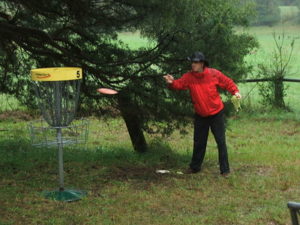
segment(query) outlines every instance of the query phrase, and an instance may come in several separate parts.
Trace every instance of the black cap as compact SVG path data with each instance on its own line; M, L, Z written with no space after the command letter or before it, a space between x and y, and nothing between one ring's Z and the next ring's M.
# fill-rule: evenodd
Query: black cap
M192 62L204 62L204 65L208 67L209 66L209 62L206 59L203 53L198 51L196 52L195 52L189 57L187 57L188 60Z

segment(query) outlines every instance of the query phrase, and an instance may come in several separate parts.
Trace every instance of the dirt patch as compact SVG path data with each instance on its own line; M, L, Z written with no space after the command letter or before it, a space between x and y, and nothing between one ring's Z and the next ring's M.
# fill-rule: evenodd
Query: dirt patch
M129 167L113 167L109 168L109 179L112 180L127 181L131 183L137 188L145 189L149 189L151 185L148 184L162 184L165 186L172 186L174 180L171 178L181 179L185 179L186 177L187 176L177 174L173 172L166 174L160 174L155 172L157 168L149 167L142 167L133 166Z
M298 130L291 130L287 131L282 131L281 133L286 136L293 136L300 133L300 131Z
M255 171L257 175L263 176L267 176L271 174L272 170L272 168L268 166L256 166L256 167Z
M274 118L253 118L252 120L256 122L273 122L277 120Z
M34 119L33 115L32 115L29 113L22 111L8 111L0 113L0 122L1 120L5 120L22 121L29 121L33 119Z
M292 136L296 135L300 133L300 124L298 123L293 122L295 123L291 124L289 128L287 129L282 130L281 133L282 134L288 136Z
M111 167L110 170L110 176L111 174L112 178L123 179L133 178L140 179L157 178L161 177L160 175L155 173L155 169L154 168L144 167Z
M236 169L236 170L241 172L244 173L244 172L254 174L261 176L266 176L270 175L272 171L272 167L268 166L260 165L243 165L243 166Z

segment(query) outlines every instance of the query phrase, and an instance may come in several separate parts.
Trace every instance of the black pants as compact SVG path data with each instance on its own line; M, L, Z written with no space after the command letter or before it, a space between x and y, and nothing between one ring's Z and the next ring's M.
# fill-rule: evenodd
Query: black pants
M194 146L192 160L190 166L190 168L196 171L200 170L205 155L209 130L210 127L213 134L218 147L219 159L220 170L221 174L230 172L227 150L225 134L225 127L224 114L223 110L215 115L207 117L202 117L196 113L194 123Z

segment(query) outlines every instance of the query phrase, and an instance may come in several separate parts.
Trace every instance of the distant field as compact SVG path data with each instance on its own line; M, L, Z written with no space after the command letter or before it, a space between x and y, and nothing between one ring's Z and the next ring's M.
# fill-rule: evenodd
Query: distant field
M11 111L20 109L24 109L24 106L23 108L15 97L3 94L0 94L0 112L7 111Z
M288 25L290 26L283 26L269 27L265 26L259 27L252 27L242 30L238 28L238 32L248 33L255 36L259 42L260 45L258 51L254 52L246 58L247 62L254 64L265 62L269 62L272 55L275 49L275 42L273 37L274 33L276 36L284 34L285 36L285 44L284 46L286 49L290 49L290 44L292 39L295 39L295 43L293 53L293 57L291 63L292 71L289 77L295 77L295 76L300 78L300 71L298 65L300 61L300 26L294 26Z
M293 57L291 63L290 74L286 77L292 78L296 78L300 79L300 70L299 66L300 60L300 26L292 26L290 25L286 26L282 26L270 27L252 27L242 30L238 30L238 32L245 32L251 34L255 36L259 42L260 46L258 51L246 57L246 61L254 66L260 63L270 63L270 59L275 48L275 44L273 36L274 33L279 35L284 33L286 38L286 47L288 47L292 38L296 39L293 53ZM286 103L296 112L300 112L299 97L300 99L300 83L286 83L289 87L287 91ZM258 84L246 84L244 85L240 85L241 91L244 96L247 95L251 91L247 100L252 102L252 104L257 104L261 98L258 95Z
M149 47L154 46L155 43L148 40L149 39L143 38L142 38L139 32L132 33L130 32L119 33L119 39L120 39L132 49L137 49L143 47Z
M272 51L274 51L275 44L273 38L273 33L280 34L285 33L287 39L286 43L289 44L291 39L294 38L296 39L293 57L291 67L290 73L288 77L293 78L300 78L300 70L299 66L300 60L300 26L296 26L288 25L284 26L266 27L252 27L245 29L238 28L236 32L245 32L251 34L255 36L259 42L260 46L258 50L250 55L246 57L246 61L254 66L260 63L264 62L264 63L268 62L272 55ZM120 33L119 38L132 49L137 49L141 47L151 47L155 43L150 41L145 38L141 38L139 32L133 33L127 32L125 33ZM289 87L287 93L286 102L291 108L297 112L300 112L300 105L298 104L298 100L300 97L300 83L289 83L288 85ZM245 102L251 102L252 105L258 105L260 98L258 95L258 85L254 84L239 84L241 92L244 96L248 96ZM0 111L19 109L20 105L17 100L11 97L7 97L4 95L0 95Z
M269 27L264 26L260 27L250 27L245 29L237 28L237 32L241 33L245 32L254 35L257 39L260 45L258 50L254 52L250 55L246 57L246 62L255 66L260 63L266 63L270 62L270 59L275 48L275 44L273 34L280 35L284 33L286 38L285 45L288 49L290 43L293 38L296 39L293 53L293 57L291 63L291 67L289 75L286 77L293 78L300 78L300 70L299 66L300 60L300 26L286 25L277 25L279 26ZM248 105L250 101L252 106L259 106L260 98L257 84L239 84L240 89L242 94L248 97L244 100ZM300 83L287 83L289 87L287 91L286 103L296 112L300 112L300 105L298 104L300 96ZM122 33L119 37L132 48L136 49L140 47L150 46L154 43L149 43L146 39L140 38L139 33ZM287 15L290 8L283 7L282 10L283 14Z

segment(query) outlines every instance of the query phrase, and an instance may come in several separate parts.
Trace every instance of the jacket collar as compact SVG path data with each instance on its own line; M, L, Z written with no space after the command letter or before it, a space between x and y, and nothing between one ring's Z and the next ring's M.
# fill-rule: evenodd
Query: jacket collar
M203 71L204 72L198 72L190 71L191 74L196 77L201 78L204 76L209 74L209 68L207 67L205 67Z

